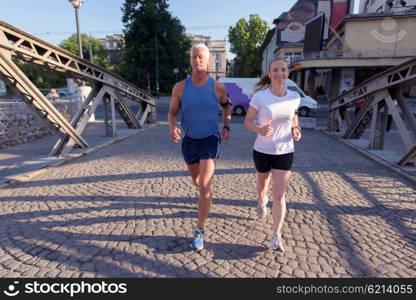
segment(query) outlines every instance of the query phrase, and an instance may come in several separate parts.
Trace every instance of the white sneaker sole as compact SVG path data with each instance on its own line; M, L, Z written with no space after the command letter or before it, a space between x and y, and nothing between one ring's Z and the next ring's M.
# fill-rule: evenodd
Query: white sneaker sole
M199 251L204 249L204 247L199 247L201 248L194 247L192 243L190 244L190 248L196 251Z

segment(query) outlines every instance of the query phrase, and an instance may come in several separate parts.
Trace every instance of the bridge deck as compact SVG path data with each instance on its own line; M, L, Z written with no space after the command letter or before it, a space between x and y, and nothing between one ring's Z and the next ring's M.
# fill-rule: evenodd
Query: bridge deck
M0 229L3 244L0 250L0 277L286 277L416 277L416 228L415 224L416 198L415 187L393 172L377 164L333 139L318 131L305 130L303 139L297 143L293 173L287 192L288 212L283 231L286 248L285 254L274 253L267 248L271 227L270 214L266 222L255 219L256 199L254 169L250 154L255 135L246 131L242 125L233 124L231 140L223 143L215 178L213 182L214 204L206 229L206 248L199 254L188 249L197 214L195 197L198 193L190 180L180 154L180 146L168 141L167 126L162 124L139 132L137 136L133 136L48 171L28 182L0 189L1 206Z

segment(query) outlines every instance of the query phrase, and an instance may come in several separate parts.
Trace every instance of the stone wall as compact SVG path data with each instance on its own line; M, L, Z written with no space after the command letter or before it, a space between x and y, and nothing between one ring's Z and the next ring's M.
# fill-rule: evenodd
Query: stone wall
M54 129L47 120L42 118L25 103L23 102L0 102L0 149L28 142L37 139L50 136L54 133ZM54 102L53 104L64 116L69 122L80 106L80 101L73 101L71 102Z

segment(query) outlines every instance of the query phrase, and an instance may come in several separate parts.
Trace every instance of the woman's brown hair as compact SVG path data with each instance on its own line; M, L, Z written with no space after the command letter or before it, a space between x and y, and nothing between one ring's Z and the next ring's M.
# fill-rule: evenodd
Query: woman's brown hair
M271 84L271 80L268 74L262 76L255 86L255 90L256 92L260 90L268 88ZM288 63L286 59L282 57L274 57L270 62L268 66L268 73L270 72L271 66L274 62L279 61L284 61L288 66Z

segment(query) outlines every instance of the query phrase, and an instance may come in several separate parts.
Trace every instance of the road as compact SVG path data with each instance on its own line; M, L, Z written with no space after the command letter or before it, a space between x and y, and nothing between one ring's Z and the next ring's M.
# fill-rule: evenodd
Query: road
M416 226L415 222L416 200L415 187L394 173L353 151L349 147L318 131L306 130L301 141L297 143L293 172L287 191L288 210L283 232L286 253L282 254L267 249L272 224L270 214L265 221L256 219L255 175L251 156L251 149L255 136L239 124L234 124L230 140L222 144L221 155L213 183L214 203L206 228L206 249L199 253L190 250L189 245L197 215L197 191L190 179L180 153L180 145L170 142L167 137L167 124L161 124L155 127L141 130L137 135L98 150L62 166L53 168L28 182L0 189L1 212L0 217L0 277L219 277L251 278L258 277L416 277Z

